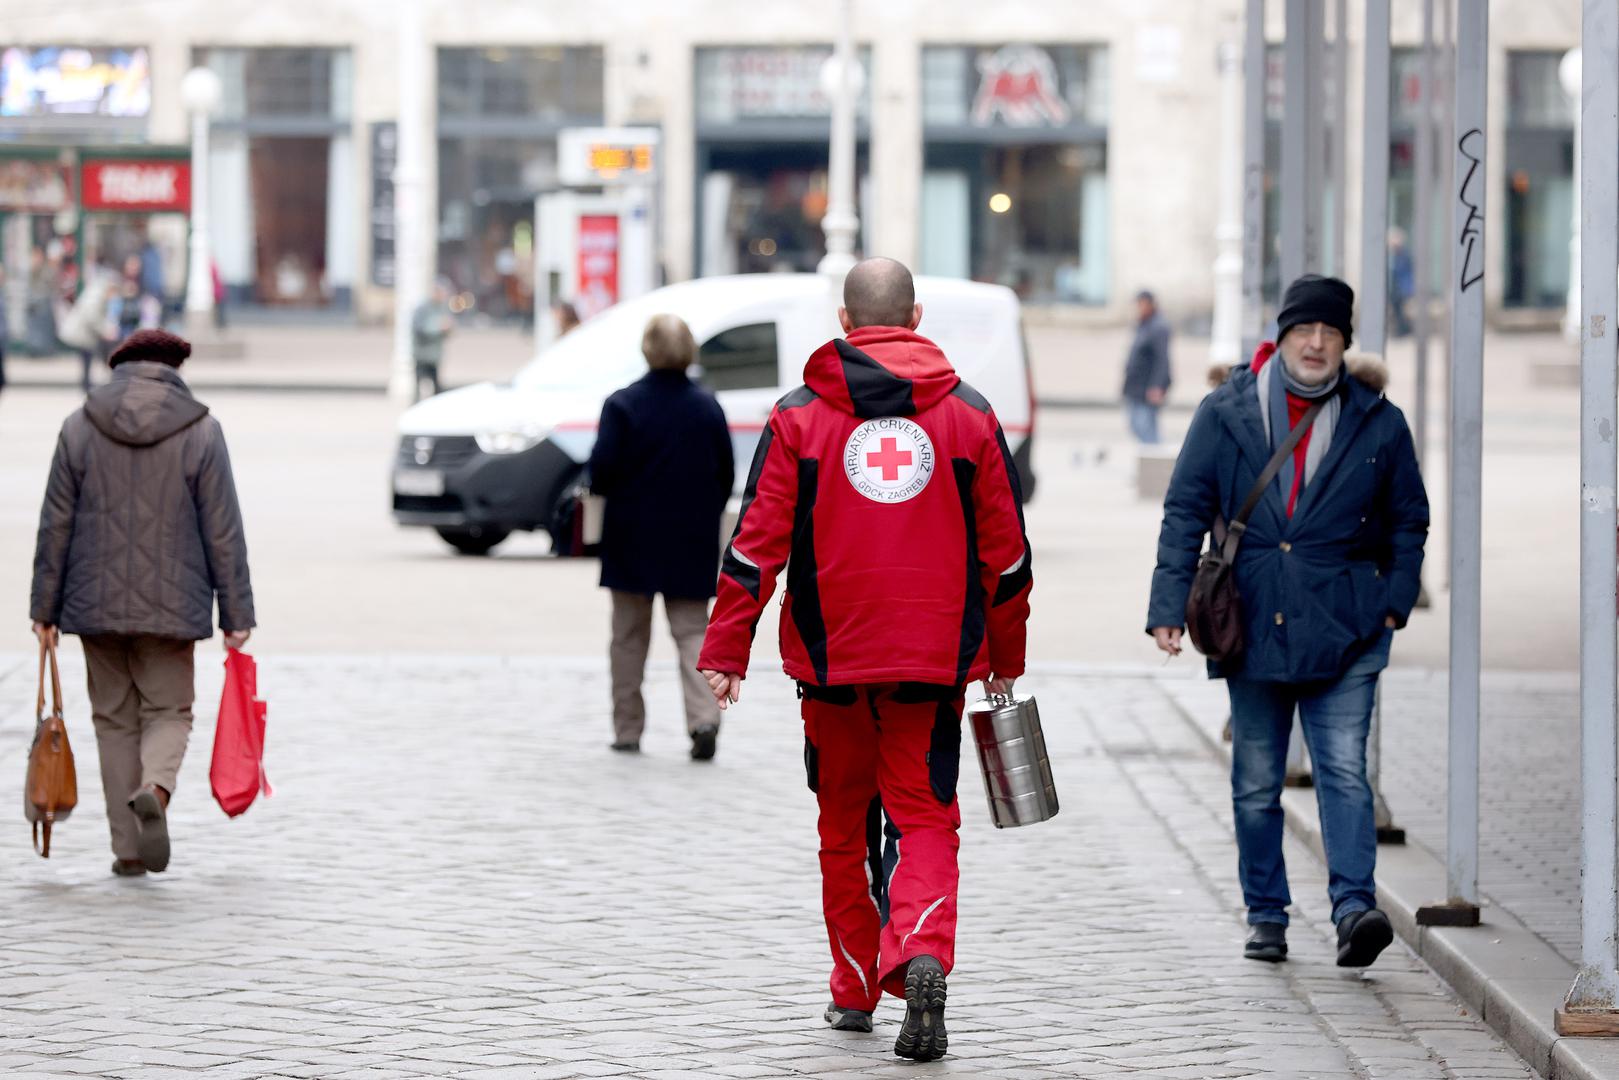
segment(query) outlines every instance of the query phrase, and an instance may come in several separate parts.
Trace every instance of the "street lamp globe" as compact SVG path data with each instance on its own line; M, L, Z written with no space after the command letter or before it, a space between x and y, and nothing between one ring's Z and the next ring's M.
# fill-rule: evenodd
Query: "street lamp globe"
M1558 68L1559 81L1564 92L1570 99L1579 102L1582 83L1582 49L1577 46L1565 52L1559 63Z
M193 114L210 115L217 110L224 94L220 77L210 68L199 66L191 69L184 75L181 85L181 99L187 111Z

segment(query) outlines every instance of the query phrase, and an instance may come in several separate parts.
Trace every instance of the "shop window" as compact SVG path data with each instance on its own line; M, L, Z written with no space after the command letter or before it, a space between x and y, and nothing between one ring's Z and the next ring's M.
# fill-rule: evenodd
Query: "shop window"
M439 111L441 118L519 118L538 123L561 124L577 120L596 122L604 111L604 85L603 50L598 46L562 47L523 47L439 48Z
M735 327L721 332L701 345L697 360L702 370L701 382L712 391L766 388L779 385L777 330L776 323L766 322Z

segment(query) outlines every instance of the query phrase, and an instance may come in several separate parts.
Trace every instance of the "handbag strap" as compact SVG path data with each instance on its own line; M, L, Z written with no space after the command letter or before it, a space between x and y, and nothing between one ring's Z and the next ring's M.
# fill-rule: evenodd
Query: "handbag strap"
M1248 521L1270 483L1274 480L1284 463L1295 451L1298 445L1311 428L1315 419L1327 403L1324 399L1310 406L1265 466L1238 513L1228 526L1221 550L1223 560L1229 564L1233 561Z
M53 709L52 715L59 718L63 716L62 699L62 692L55 645L47 632L40 640L39 682L36 709L36 721L42 721L45 717L46 691L46 672L48 663L50 678L51 698Z

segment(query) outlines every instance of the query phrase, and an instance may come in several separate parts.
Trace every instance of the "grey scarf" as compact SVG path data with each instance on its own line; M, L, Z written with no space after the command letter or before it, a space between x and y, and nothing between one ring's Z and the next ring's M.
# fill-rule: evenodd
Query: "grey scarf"
M1330 445L1341 410L1342 397L1337 391L1344 376L1342 369L1328 382L1316 387L1304 387L1291 378L1279 351L1272 356L1256 381L1256 390L1268 443L1273 453L1285 440L1290 430L1286 396L1288 390L1311 400L1326 398L1326 403L1314 421L1306 451L1304 479L1300 489L1301 493L1313 479ZM1294 484L1294 466L1291 454L1277 474L1276 482L1285 504Z

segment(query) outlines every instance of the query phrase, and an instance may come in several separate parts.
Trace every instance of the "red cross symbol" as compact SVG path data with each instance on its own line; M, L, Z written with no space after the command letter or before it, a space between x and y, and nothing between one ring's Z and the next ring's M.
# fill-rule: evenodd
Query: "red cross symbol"
M896 438L886 438L881 439L881 448L879 452L867 454L867 468L880 468L882 472L882 479L887 482L899 480L899 467L912 465L913 456L912 451L898 451Z

